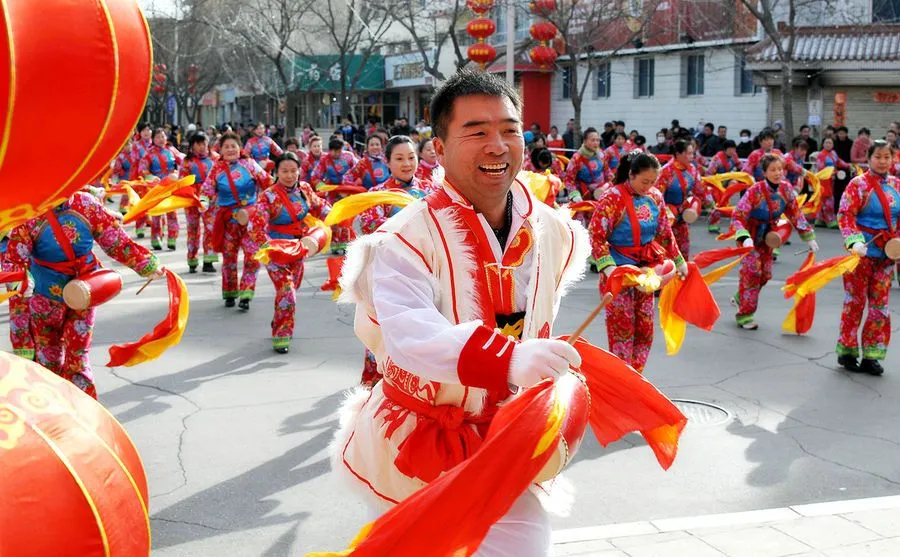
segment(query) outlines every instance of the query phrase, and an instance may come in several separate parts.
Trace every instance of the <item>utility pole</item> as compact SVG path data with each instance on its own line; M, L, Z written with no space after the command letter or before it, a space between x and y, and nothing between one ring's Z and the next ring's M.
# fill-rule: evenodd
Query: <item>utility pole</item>
M506 79L509 84L515 86L514 71L514 66L515 36L516 32L515 23L515 9L514 0L507 0L506 23L507 32L506 35Z

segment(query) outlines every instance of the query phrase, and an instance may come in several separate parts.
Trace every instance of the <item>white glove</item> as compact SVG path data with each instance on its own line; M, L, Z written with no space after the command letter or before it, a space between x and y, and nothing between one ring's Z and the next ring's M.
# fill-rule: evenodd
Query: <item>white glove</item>
M749 248L755 247L754 246L754 242L752 238L745 238L742 243L742 247Z
M166 276L166 268L163 266L159 266L151 275L146 278L156 280L162 278Z
M816 241L814 239L807 242L810 251L815 252L819 251L819 247Z
M527 388L546 378L550 378L554 380L568 372L570 366L577 368L581 363L581 358L575 348L564 341L551 339L530 339L519 343L514 347L509 370L509 383L521 387Z
M300 243L307 249L307 257L310 257L318 253L318 244L312 237L306 236L300 239Z
M861 257L865 257L867 254L867 247L864 243L858 242L851 245L851 251L855 253Z
M687 278L689 271L688 265L685 261L676 266L676 273L683 279Z

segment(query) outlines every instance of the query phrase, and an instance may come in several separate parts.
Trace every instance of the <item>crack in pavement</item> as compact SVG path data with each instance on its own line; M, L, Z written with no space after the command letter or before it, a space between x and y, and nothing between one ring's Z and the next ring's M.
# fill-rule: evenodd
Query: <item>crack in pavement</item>
M117 373L116 368L110 368L111 374L123 381L131 385L149 389L182 399L193 407L193 410L182 417L181 422L182 427L179 436L178 447L176 458L181 475L182 481L179 485L172 489L163 493L154 494L151 499L172 494L187 485L187 474L183 459L183 453L185 437L188 427L187 421L196 414L202 410L202 407L183 394L153 385L131 380Z
M875 472L865 470L835 461L816 454L803 446L802 442L789 432L784 433L795 443L802 452L813 458L839 467L840 468L871 476L882 480L893 485L900 486L900 482L881 475Z
M150 517L150 521L157 521L166 523L200 527L210 530L218 532L229 532L230 530L226 529L218 528L210 526L205 524L193 522L178 520L169 519L157 517Z

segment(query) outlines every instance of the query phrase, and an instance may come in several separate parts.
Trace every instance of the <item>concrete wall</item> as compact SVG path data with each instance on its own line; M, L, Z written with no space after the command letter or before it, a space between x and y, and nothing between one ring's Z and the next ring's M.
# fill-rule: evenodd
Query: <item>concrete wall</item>
M729 127L729 137L738 137L740 128L748 128L756 132L767 124L767 94L764 88L759 93L743 95L736 93L738 85L735 52L729 47L720 47L715 49L698 49L645 55L655 59L654 95L650 98L635 98L635 56L622 56L611 60L611 93L609 98L596 98L594 82L588 85L582 107L582 127L594 126L600 129L606 120L625 120L626 130L637 129L652 144L655 140L655 134L660 128L669 126L672 119L678 119L683 127L696 127L701 120ZM705 54L704 95L682 96L682 55ZM554 75L551 105L551 121L562 130L574 111L570 100L562 98L562 73Z

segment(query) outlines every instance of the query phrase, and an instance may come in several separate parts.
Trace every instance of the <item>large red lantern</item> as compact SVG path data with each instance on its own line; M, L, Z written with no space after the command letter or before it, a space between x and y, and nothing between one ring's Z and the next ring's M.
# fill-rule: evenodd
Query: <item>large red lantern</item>
M556 9L556 4L555 0L533 0L530 5L530 10L535 14L546 17L548 14Z
M468 58L474 62L481 64L483 66L496 58L496 50L492 45L485 43L477 43L469 46L467 52Z
M558 57L557 52L550 46L539 45L532 48L530 52L531 61L540 66L545 68L553 65Z
M478 16L482 16L487 13L491 11L494 6L494 0L467 0L466 4L469 9Z
M35 363L6 353L0 353L0 476L5 479L0 485L0 556L41 557L68 555L83 557L121 557L148 556L150 551L150 529L147 508L148 494L147 481L138 452L122 427L103 406L70 383Z
M471 36L477 39L485 39L493 34L496 30L496 25L493 20L486 18L479 18L469 22L466 27L467 33Z
M543 43L546 43L553 40L557 34L557 29L555 25L549 21L539 21L531 25L530 30L530 34L532 38Z
M0 40L0 160L0 230L5 230L51 208L100 175L131 135L143 110L150 84L152 52L147 23L135 0L4 0L0 12L0 24L8 40ZM45 132L58 126L58 112L63 106L67 110L69 127L78 131L52 150L52 164L48 164Z

